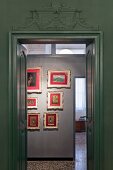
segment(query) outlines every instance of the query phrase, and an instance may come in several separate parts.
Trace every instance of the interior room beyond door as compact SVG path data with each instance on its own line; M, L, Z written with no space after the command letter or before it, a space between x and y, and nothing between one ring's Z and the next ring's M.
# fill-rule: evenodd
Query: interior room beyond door
M10 56L12 65L10 73L11 80L10 81L10 85L12 94L12 98L9 103L12 116L12 122L10 132L11 136L10 139L10 143L13 143L11 152L12 158L10 158L10 164L11 170L27 170L26 164L27 158L44 159L48 158L49 159L70 159L76 162L75 157L75 152L72 151L75 150L75 122L74 101L73 84L74 77L83 71L81 68L78 73L79 66L83 61L85 59L86 63L85 68L86 66L86 83L87 113L86 117L87 121L87 164L88 162L87 170L100 170L100 155L101 157L100 148L101 148L100 141L100 133L101 129L97 129L97 127L101 127L100 124L101 109L100 105L101 101L100 94L100 85L101 71L100 58L99 43L100 33L92 33L92 35L87 33L79 34L81 33L76 33L71 36L69 33L65 34L65 37L58 34L54 34L48 33L48 38L44 39L44 35L41 33L38 39L38 32L36 38L32 37L32 33L26 34L11 33L11 45L12 45L10 50L11 54ZM26 83L27 74L26 66L29 62L27 69L31 67L33 68L38 67L44 68L41 74L42 89L44 90L37 93L38 101L37 110L35 110L40 116L40 127L37 131L32 129L31 132L28 128L27 115L28 114L27 101L26 103L28 97L26 93L27 92ZM66 88L50 87L51 81L48 87L48 76L52 71L52 75L55 70L60 72L64 71L63 76L65 71L68 71L69 77L68 85ZM48 96L48 92L60 92L61 95L63 91L63 107L57 110L52 108L52 110L48 109L47 101L49 100ZM37 54L35 53L33 57L32 54L28 54L26 47L27 44L39 44L37 45L44 44L42 45L48 44L54 47L46 54ZM47 128L47 122L44 122L44 116L49 113L51 112L58 116L58 123L55 128L51 130ZM86 43L86 55L83 59L83 54L78 56L71 51L68 47L72 46L79 43L82 44ZM64 49L60 49L60 44L69 46ZM32 146L33 141L30 140L36 137L38 140L34 142L34 146ZM25 50L27 51L27 61L23 52L21 52ZM32 60L34 56L34 64ZM55 142L51 140L55 138ZM34 125L31 122L30 126ZM57 53L55 50L57 46ZM37 147L35 144L38 142ZM41 104L43 101L45 104ZM43 106L46 109L42 109ZM95 116L93 115L95 110ZM27 136L27 142L26 139L26 134ZM19 46L16 44L20 44ZM77 62L80 61L81 63Z

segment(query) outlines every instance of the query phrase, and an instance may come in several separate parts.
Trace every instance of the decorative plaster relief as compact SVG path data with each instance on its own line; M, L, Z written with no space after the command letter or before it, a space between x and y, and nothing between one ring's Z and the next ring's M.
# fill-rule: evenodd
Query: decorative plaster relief
M95 26L90 26L90 24L88 24L87 20L84 16L83 18L83 11L76 9L72 10L68 8L68 10L65 8L63 3L57 4L56 6L55 1L53 4L53 0L52 0L50 5L49 10L40 11L36 10L33 10L29 11L29 15L26 19L25 17L25 23L21 26L17 27L13 26L12 30L19 30L17 31L24 30L33 31L37 31L42 30L40 31L59 30L66 30L64 31L73 30L99 30L99 28L98 26L94 27Z

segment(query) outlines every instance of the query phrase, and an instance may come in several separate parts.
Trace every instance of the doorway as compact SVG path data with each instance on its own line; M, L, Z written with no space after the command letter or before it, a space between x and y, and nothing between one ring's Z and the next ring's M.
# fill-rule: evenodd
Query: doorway
M95 137L93 140L94 144L93 153L93 157L90 158L93 160L93 164L91 161L91 166L96 167L96 170L100 168L100 163L101 155L100 148L101 150L100 142L101 142L99 133L102 132L102 129L97 130L98 126L102 126L102 122L100 122L101 110L102 109L98 102L98 105L96 100L100 100L102 103L102 91L98 90L100 89L100 84L102 80L102 66L99 61L103 58L101 58L100 48L101 42L100 44L101 34L99 33L92 34L84 33L71 33L73 34L65 33L61 33L57 34L53 33L48 33L48 36L42 33L38 34L38 33L31 34L31 33L24 34L18 33L11 33L10 38L11 38L10 45L11 45L10 50L10 61L12 65L13 66L9 68L10 70L10 89L11 87L10 93L12 96L12 100L8 100L10 101L10 111L12 111L12 116L10 132L10 141L12 141L13 145L11 145L12 150L11 151L10 166L14 170L18 163L19 167L18 170L23 170L27 167L25 167L25 162L27 157L26 154L28 152L22 153L21 153L19 149L18 154L19 155L16 154L18 147L17 149L18 137L21 142L20 147L21 149L26 146L23 145L23 140L26 139L26 135L25 136L22 134L26 134L25 129L26 121L26 114L25 117L21 117L22 119L21 123L21 128L17 126L18 118L17 120L17 115L14 114L14 112L17 113L17 101L15 100L17 95L17 71L16 73L18 64L17 59L19 57L15 57L17 53L17 44L36 44L38 41L38 44L42 44L46 43L51 44L52 42L53 46L55 45L53 44L70 44L79 43L84 44L82 43L86 42L88 47L93 41L95 45L95 58L94 65L95 79L93 88L95 88L94 97L94 108L96 111L96 115L94 119L95 123L94 127L95 127ZM25 53L22 52L21 56L21 60L19 63L19 70L22 66L23 60L23 57L25 63L24 67L26 67L26 60ZM72 142L75 137L73 132L75 131L74 122L75 118L73 115L72 123L72 127L73 131L71 132ZM75 156L74 152L70 152L72 153L66 157L75 159L74 154ZM74 143L74 141L70 147L71 148L75 147ZM95 156L95 154L98 151L100 154ZM64 54L60 54L63 60ZM94 147L98 147L98 150L96 151ZM93 66L90 63L88 67ZM21 140L19 135L19 134L21 134ZM65 158L62 155L61 158ZM53 154L52 157L50 154L50 158L52 158ZM48 62L46 61L45 65ZM20 74L23 75L23 72ZM98 135L98 140L96 140L97 138ZM101 92L101 96L100 98L100 94ZM88 54L89 56L89 51ZM62 123L61 126L63 125ZM53 132L52 130L51 133ZM17 155L16 157L14 156Z
M86 76L84 77L75 77L75 84L74 89L75 87L74 93L75 91L75 146L76 150L75 155L75 161L76 159L75 168L77 170L82 170L82 169L86 170L87 168L87 126L86 122L87 118L86 107Z

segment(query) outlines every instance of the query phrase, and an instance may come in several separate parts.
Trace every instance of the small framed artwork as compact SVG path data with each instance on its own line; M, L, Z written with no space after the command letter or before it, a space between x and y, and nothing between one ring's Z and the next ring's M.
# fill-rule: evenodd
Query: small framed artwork
M60 71L56 71L48 70L48 88L70 88L70 77L71 79L70 74L71 74L70 70Z
M61 109L62 111L63 107L63 91L57 91L59 92L55 91L49 91L47 94L48 98L47 105L47 109Z
M27 108L30 109L37 109L38 107L38 99L34 97L28 97L27 100Z
M32 129L30 130L35 129L33 130L37 129L40 129L40 114L38 113L28 113L27 116L27 129Z
M27 69L27 92L29 93L36 92L37 93L41 93L41 71L42 71L41 67L37 67L39 68L31 68Z
M51 112L49 113L44 113L44 128L47 129L57 129L58 127L58 113Z

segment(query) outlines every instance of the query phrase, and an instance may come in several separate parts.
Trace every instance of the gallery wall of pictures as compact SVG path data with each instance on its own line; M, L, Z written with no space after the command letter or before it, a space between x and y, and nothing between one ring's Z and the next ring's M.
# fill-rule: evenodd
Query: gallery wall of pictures
M69 70L63 70L59 71L59 69L57 70L48 70L47 73L47 90L48 88L47 97L47 110L55 110L52 112L48 112L44 113L44 117L43 121L44 128L51 129L58 128L58 113L56 113L56 110L63 110L64 104L64 95L63 91L60 90L63 88L71 88L71 71ZM36 67L38 68L28 68L27 71L27 93L33 94L34 93L38 94L43 92L42 87L43 80L42 69L44 68L40 67ZM31 113L27 114L27 129L33 130L38 129L40 129L40 113ZM38 96L36 97L27 97L27 109L38 109ZM55 92L53 88L55 88L57 89ZM48 90L51 88L51 91Z
M84 59L81 58L81 61L79 61L74 63L73 60L53 58L42 58L38 57L28 56L27 71L27 113L28 145L28 157L38 157L42 158L47 157L64 157L73 158L73 100L74 96L73 91L73 78L77 75L85 74L84 71ZM80 66L82 62L82 66L80 69ZM67 149L67 144L69 146Z

